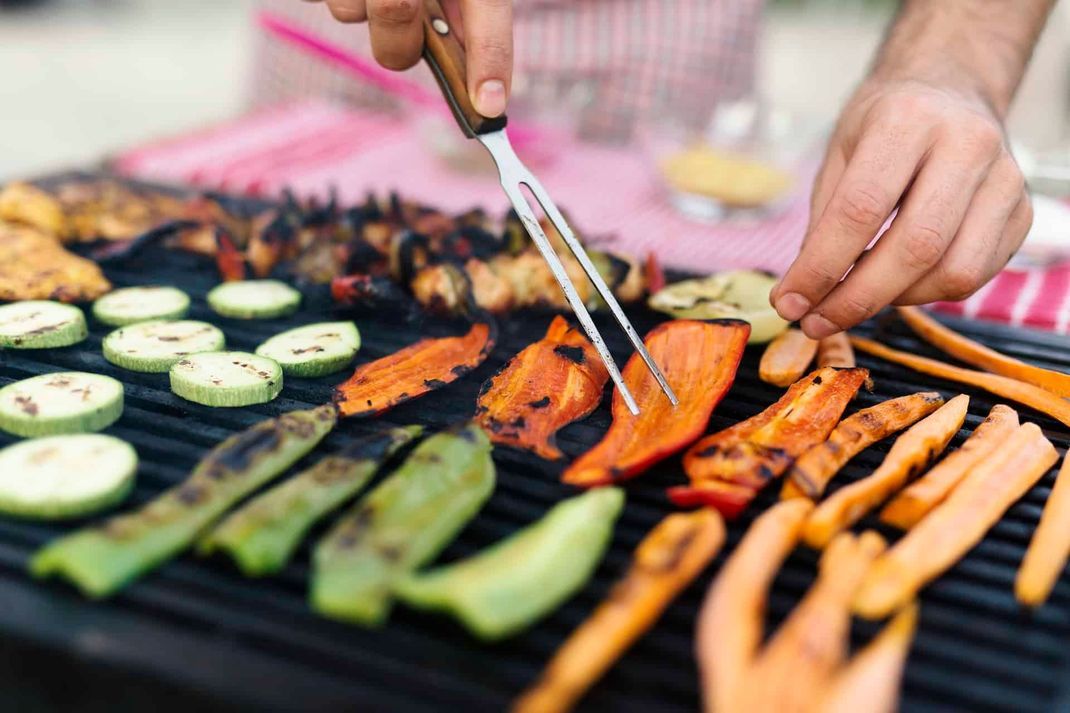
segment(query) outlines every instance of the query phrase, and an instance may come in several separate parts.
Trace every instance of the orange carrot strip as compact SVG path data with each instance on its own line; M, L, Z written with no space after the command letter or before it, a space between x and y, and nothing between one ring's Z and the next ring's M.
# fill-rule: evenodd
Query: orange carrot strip
M851 337L852 345L859 350L928 375L970 385L1030 407L1051 416L1070 427L1070 403L1048 391L1039 387L1007 377L961 368L936 360L914 355L887 347L875 341L858 337Z
M716 507L728 518L735 518L767 483L780 476L800 453L825 440L838 421L845 407L868 377L866 369L847 369L821 368L790 387L783 397L763 412L735 426L707 437L695 444L684 457L684 468L692 484L669 489L669 497L679 506L710 505Z
M1048 598L1070 555L1070 458L1064 460L1054 486L1049 496L1040 521L1031 541L1016 578L1015 591L1018 601L1026 606L1034 607L1042 605Z
M759 375L762 381L783 387L790 386L805 374L817 351L818 343L806 336L799 329L789 329L777 337L766 347L759 364Z
M853 349L848 336L846 332L841 332L820 340L818 344L817 357L817 366L822 367L852 368L856 366L856 362Z
M920 478L900 492L882 511L880 517L883 522L907 530L918 522L947 496L973 466L988 456L1008 439L1019 426L1018 415L1013 409L1001 404L993 407L988 416L968 438L961 448L949 455Z
M938 392L923 392L888 400L857 412L841 421L824 442L814 446L797 458L789 471L780 498L807 497L816 501L823 493L828 483L849 460L869 446L911 425L943 405L944 401Z
M1070 375L1029 364L982 345L958 333L934 319L919 307L898 307L898 315L920 338L951 356L980 369L1034 385L1062 397L1070 397Z
M745 674L752 664L762 640L768 590L782 563L795 547L803 522L814 505L806 500L797 499L776 504L756 519L723 566L709 590L700 613L697 628L697 653L706 710L729 711L741 697Z
M856 522L879 503L901 488L910 478L923 470L944 450L951 439L960 429L967 413L969 397L961 394L948 402L931 415L914 425L898 438L881 464L871 475L842 488L818 506L804 527L804 539L811 546L817 549L824 547L834 535Z
M911 603L900 611L863 650L854 656L828 686L814 710L818 713L857 713L862 710L871 713L894 713L898 708L899 691L904 668L914 637L918 616L918 607L916 603Z
M638 354L630 358L621 374L641 409L640 416L632 415L618 392L614 393L612 408L613 422L602 440L592 449L576 460L562 475L563 482L585 487L605 485L638 475L654 463L667 457L687 446L703 433L713 410L727 392L733 382L750 330L749 324L740 320L720 320L709 322L690 320L673 320L657 326L646 336L645 345L679 398L679 403L674 409Z
M851 603L862 580L872 563L885 549L885 542L879 534L870 530L859 537L849 533L841 533L829 545L822 557L817 580L762 651L747 675L749 681L740 710L806 713L847 657L850 641Z
M335 388L334 398L343 417L369 416L381 413L399 404L449 384L472 370L484 361L494 345L496 336L490 325L476 322L464 336L422 340L399 351L358 367L349 379Z
M884 617L913 599L922 587L952 566L981 540L1012 504L1022 497L1057 460L1058 453L1036 424L1028 423L1021 426L991 457L980 462L952 492L948 498L913 528L876 562L864 581L854 602L854 611L861 616L875 619Z
M564 456L554 442L555 433L565 425L589 415L601 401L608 373L597 352L583 334L569 325L563 317L557 315L551 324L544 338L526 347L514 357L496 374L483 384L477 403L476 420L489 435L493 442L528 450L545 459L554 460Z
M642 541L635 552L630 569L588 619L578 627L556 653L534 686L521 696L513 706L514 713L547 713L568 711L635 641L654 624L668 605L709 563L721 549L725 538L724 522L715 510L705 509L692 512L671 514L659 523Z

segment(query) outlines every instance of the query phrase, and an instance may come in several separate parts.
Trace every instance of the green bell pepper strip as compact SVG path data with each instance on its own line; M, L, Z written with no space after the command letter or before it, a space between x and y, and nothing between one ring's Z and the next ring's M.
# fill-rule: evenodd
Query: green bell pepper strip
M419 425L387 430L358 440L340 452L325 457L312 467L274 487L232 513L198 542L198 553L207 554L218 549L228 553L246 576L260 576L277 572L285 566L309 529L318 521L341 506L364 487L385 460L423 431Z
M478 511L493 491L496 473L490 455L491 443L476 424L466 424L463 428L440 433L422 442L399 468L348 511L315 548L310 595L311 607L325 616L366 626L378 625L386 619L393 601L392 590L397 581L435 557Z
M215 521L232 505L285 470L315 447L337 422L337 411L329 404L314 409L292 412L259 423L219 444L197 465L187 480L163 493L134 512L113 517L101 525L87 528L62 537L36 553L30 561L30 571L34 576L61 575L79 587L85 595L95 598L111 595L142 574L154 568L190 545L199 533Z
M597 488L559 503L537 522L467 559L420 574L410 575L398 583L395 592L400 600L418 609L447 611L455 616L478 638L489 641L501 639L529 626L558 607L587 581L600 561L611 539L614 524L623 506L624 494L620 488Z

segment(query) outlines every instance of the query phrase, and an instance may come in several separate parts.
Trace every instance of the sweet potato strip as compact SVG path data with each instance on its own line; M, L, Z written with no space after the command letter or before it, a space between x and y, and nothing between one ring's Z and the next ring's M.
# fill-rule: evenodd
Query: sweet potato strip
M746 686L745 676L752 664L762 641L766 601L769 588L783 561L795 547L803 522L814 506L809 500L796 499L776 504L756 519L723 566L710 588L700 613L697 628L697 653L706 711L732 711Z
M983 459L952 492L949 497L913 528L876 562L863 582L854 603L855 613L867 618L882 618L914 599L919 589L952 566L981 540L1012 504L1022 497L1057 460L1058 454L1036 424L1028 423L1023 425L987 459Z
M883 510L880 517L883 522L907 530L918 522L944 499L974 465L990 455L1012 435L1019 425L1018 416L1014 410L1004 405L995 405L983 423L973 432L960 449L952 453L893 498Z
M1031 541L1016 578L1015 593L1019 602L1025 606L1034 607L1042 605L1048 598L1070 555L1070 458L1065 458L1061 467L1054 486L1049 496L1040 521Z
M870 339L851 337L852 345L858 350L907 367L924 374L973 386L1030 407L1054 418L1070 427L1070 402L1042 388L1008 377L962 368L936 360L911 354L890 348Z
M735 708L746 711L775 711L779 713L808 712L824 687L847 657L850 641L851 605L859 585L872 563L885 549L884 539L872 530L858 537L850 533L842 533L833 540L822 557L817 580L763 650L747 674L748 685L742 693L745 699Z
M634 554L632 564L625 577L614 586L608 597L558 650L535 685L519 698L513 709L515 713L546 713L567 711L660 616L673 599L705 568L721 549L726 535L723 520L715 510L705 509L692 512L671 514L659 523L642 541Z
M845 369L824 368L815 371L789 388L783 397L763 412L735 426L702 439L689 450L684 459L684 467L692 485L671 488L668 496L680 506L709 505L716 507L728 518L735 518L766 484L781 475L798 455L826 439L838 421L845 407L868 377L866 369Z
M857 412L841 421L824 442L812 447L796 459L787 476L781 495L783 499L794 497L808 497L813 500L820 498L828 483L843 466L862 450L930 414L945 402L938 392L921 392L889 400Z
M646 336L645 345L679 398L679 404L674 408L665 396L639 356L634 354L623 369L623 376L641 410L640 416L632 416L618 391L614 393L612 405L613 422L602 440L591 450L576 460L562 475L563 482L586 487L604 485L635 476L653 464L684 448L701 435L709 420L710 414L732 385L750 330L749 324L740 320L721 320L709 322L675 320L658 325Z
M495 335L491 325L476 322L464 336L421 340L394 353L358 367L350 378L335 389L334 398L343 417L376 415L402 403L449 384L469 372L483 362L494 345Z
M898 438L881 464L872 474L839 490L817 507L804 528L804 540L812 547L821 550L835 534L855 523L881 502L897 491L913 476L923 471L944 449L961 427L967 412L969 397L961 394L945 404L932 414L910 428Z
M828 686L813 710L819 713L857 713L862 710L871 713L894 713L898 708L899 691L904 668L915 633L918 615L917 603L912 603L901 610L863 650L854 656Z
M490 436L493 442L528 450L545 459L554 460L563 456L554 441L555 432L566 425L589 415L601 401L608 374L597 352L583 334L569 325L563 317L557 316L551 324L544 338L526 347L484 384L477 402L476 420Z
M818 342L811 339L798 329L789 329L777 337L766 347L759 364L759 375L762 381L783 387L790 386L805 374L818 349Z
M850 368L856 366L854 352L847 334L843 331L820 340L818 344L817 357L817 367L823 367Z
M1034 385L1062 397L1070 397L1070 375L1029 364L982 345L940 323L918 307L898 307L898 315L920 338L949 355L980 369Z

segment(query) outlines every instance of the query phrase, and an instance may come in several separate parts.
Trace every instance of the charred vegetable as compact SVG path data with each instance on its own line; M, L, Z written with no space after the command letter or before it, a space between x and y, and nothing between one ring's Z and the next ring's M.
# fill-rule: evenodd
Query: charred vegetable
M849 460L866 448L928 415L944 404L944 399L936 392L923 392L886 401L869 408L863 409L842 420L824 442L812 447L797 458L788 473L782 493L782 498L803 496L815 500L821 497L828 483Z
M771 342L763 353L759 367L759 375L762 381L778 386L787 387L794 383L804 375L817 353L818 342L809 338L798 329L789 329Z
M836 424L846 406L869 376L867 370L859 368L842 370L823 368L815 371L789 388L782 398L764 411L749 419L699 441L684 456L684 466L692 485L670 488L669 497L680 506L707 505L715 507L730 519L736 517L769 482L779 477L801 453L826 439Z
M312 525L339 507L362 489L383 462L404 445L419 435L422 429L418 426L391 429L359 439L337 453L324 457L315 465L269 490L232 513L201 540L198 549L205 554L219 549L227 552L247 576L258 576L278 571L285 565Z
M746 321L752 326L748 343L757 344L768 342L784 332L788 327L788 322L782 319L769 304L769 293L777 281L775 276L758 271L740 270L715 274L708 277L681 281L658 290L648 299L648 305L653 309L679 319L712 319L735 318Z
M676 596L693 581L717 554L724 543L725 531L723 521L716 511L705 509L692 512L671 514L659 523L642 541L634 554L630 568L623 579L615 584L608 597L556 652L539 679L513 706L514 713L548 713L568 710L659 617Z
M232 505L285 470L314 447L334 427L336 416L333 406L325 405L312 410L292 412L260 423L226 440L211 451L198 465L185 482L168 490L136 511L111 518L101 525L87 528L56 540L34 555L30 563L31 574L38 577L58 574L78 586L85 595L96 598L111 595L133 580L188 547L199 533L214 522Z
M78 307L51 301L23 301L0 306L0 348L19 349L42 349L64 347L82 342L89 334L84 314Z
M556 431L569 423L589 415L600 403L608 373L597 352L584 335L559 316L552 322L544 338L525 348L483 385L477 404L476 420L488 433L493 442L529 450L543 458L554 460L564 456L553 442Z
M358 367L347 381L336 387L334 397L343 416L372 416L431 391L445 386L470 372L482 363L493 348L496 338L496 329L489 323L475 323L464 336L421 340L392 354Z
M558 607L587 581L600 561L611 538L614 524L623 506L625 493L617 488L604 488L582 494L559 503L539 521L467 559L401 581L397 588L398 597L407 604L421 609L444 610L453 614L474 634L485 641L501 639L527 627Z
M122 415L124 403L124 388L120 382L110 377L86 372L54 372L24 379L0 388L0 429L19 436L31 437L101 431L114 423Z
M738 320L711 322L676 320L657 326L646 335L645 345L679 398L679 405L673 408L638 355L631 356L623 371L623 377L641 409L640 415L632 416L619 392L614 393L612 405L613 422L608 432L596 446L578 459L564 472L562 479L565 483L586 487L609 484L638 475L652 465L685 447L703 432L713 410L732 385L749 333L749 324Z
M434 558L480 509L494 488L495 473L489 440L478 426L471 424L456 430L435 435L418 446L402 466L347 512L315 548L310 598L313 609L326 616L367 626L382 624L390 609L395 585L408 574Z

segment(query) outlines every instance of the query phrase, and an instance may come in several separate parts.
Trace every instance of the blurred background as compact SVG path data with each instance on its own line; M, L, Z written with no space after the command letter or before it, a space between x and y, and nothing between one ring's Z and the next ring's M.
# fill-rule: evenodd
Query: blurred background
M252 0L1 0L0 5L0 72L5 100L0 111L0 179L44 172L59 167L88 164L111 152L163 136L178 134L238 115L251 103L249 86L256 43ZM781 106L805 116L829 121L866 67L896 3L879 0L782 0L769 3L759 62L758 90ZM1016 142L1033 151L1066 150L1070 140L1070 4L1059 3L1014 108L1010 129Z

